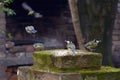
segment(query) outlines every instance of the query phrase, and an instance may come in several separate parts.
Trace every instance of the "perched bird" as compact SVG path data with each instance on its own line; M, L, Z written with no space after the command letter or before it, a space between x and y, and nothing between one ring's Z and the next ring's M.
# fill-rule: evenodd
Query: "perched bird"
M23 8L28 11L28 15L34 15L35 18L42 18L44 16L39 13L35 11L25 2L23 2L22 5Z
M97 49L95 49L101 41L102 40L96 39L95 39L91 41L86 43L85 45L84 43L85 48L90 51L95 51Z
M67 49L73 51L71 52L76 53L76 48L75 44L71 41L66 41L66 40L64 41L68 44L66 44Z
M32 34L34 34L38 31L34 29L34 26L26 26L25 29L27 33Z
M42 43L34 43L33 46L36 51L39 51L44 50L44 44Z

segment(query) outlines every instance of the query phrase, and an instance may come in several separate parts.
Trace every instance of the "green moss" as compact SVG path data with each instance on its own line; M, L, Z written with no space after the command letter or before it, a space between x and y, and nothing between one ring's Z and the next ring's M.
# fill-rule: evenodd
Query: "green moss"
M102 55L98 53L87 52L78 50L78 54L74 55L61 56L57 56L53 55L55 54L55 51L59 51L58 52L61 50L48 50L46 51L42 51L36 52L33 54L34 58L34 63L35 61L34 66L35 66L39 68L46 69L48 69L52 67L57 68L68 70L65 68L68 68L69 70L74 69L74 68L79 70L80 69L85 69L83 68L88 69L99 69L101 65ZM63 53L65 51L66 53L66 50L62 50Z
M84 78L88 76L97 76L98 80L117 80L120 79L120 77L118 77L118 74L120 74L120 69L118 69L111 67L101 67L101 69L99 70L81 70L80 72L81 74ZM113 78L114 79L112 79L112 78Z
M120 80L119 73L120 75L120 69L118 69L111 67L101 67L101 69L99 70L89 70L83 69L85 70L70 69L65 69L51 68L50 67L49 72L60 73L58 74L63 73L77 73L81 75L82 75L82 76L84 79L87 78L91 77L89 78L93 77L93 78L97 77L97 80ZM34 70L38 70L38 71L42 69L37 69L31 68ZM49 71L47 70L43 69L46 71Z
M52 75L56 75L56 73L59 77L62 74L64 74L65 79L69 79L68 76L68 74L70 74L69 76L75 77L76 75L81 77L82 75L82 79L85 80L120 80L120 69L117 69L112 67L108 67L102 66L101 68L101 65L102 55L98 53L86 52L81 52L80 54L76 55L59 56L55 56L55 55L53 56L55 50L47 50L49 51L44 51L36 52L32 55L34 55L34 62L35 62L33 66L30 67L25 69L25 70L29 71L26 73L29 74L31 78L29 79L32 80L36 80L34 79L36 76L40 76L39 77L44 74L48 74L48 73ZM82 69L81 64L83 63L75 63L77 62L79 61L83 62L84 65L84 61L87 62L87 67L83 67ZM65 62L70 62L70 64L66 64L69 66L67 66L68 68L62 66L66 66ZM55 64L56 62L56 66L57 65L61 67L56 67ZM24 70L24 69L22 70L23 72ZM70 66L72 67L69 67Z
M34 56L35 65L37 65L43 67L48 67L52 66L51 53L52 55L51 51L38 51L40 52L36 52L32 55Z
M102 63L100 63L102 59L102 55L100 53L84 52L83 53L80 57L80 55L76 55L62 56L53 56L54 52L53 51L55 50L49 50L47 51L42 51L34 53L35 63L31 68L31 70L35 73L37 73L33 71L37 71L38 75L39 73L39 71L52 72L59 74L64 73L68 73L68 74L72 73L76 73L80 75L82 75L83 79L92 80L120 80L119 73L120 75L120 69L118 69L111 67L100 67ZM91 62L86 64L89 66L82 68L81 66L77 66L77 63L76 62L81 60L82 61L80 62L84 62L86 58L87 62ZM63 68L64 65L61 64L64 64L66 62L70 62L69 66L72 66L73 65L77 67L66 68ZM61 67L55 67L55 65L59 66ZM53 63L57 62L56 63L56 64ZM79 63L81 64L83 63Z
M99 66L100 67L102 65L102 55L100 53L96 53L96 55L92 55L88 57L88 61L93 63L92 64L91 63L88 63L91 68L92 66ZM97 55L97 54L99 54ZM95 64L97 64L95 65ZM99 56L98 55L99 55ZM101 60L101 61L100 61ZM101 62L101 63L100 62Z

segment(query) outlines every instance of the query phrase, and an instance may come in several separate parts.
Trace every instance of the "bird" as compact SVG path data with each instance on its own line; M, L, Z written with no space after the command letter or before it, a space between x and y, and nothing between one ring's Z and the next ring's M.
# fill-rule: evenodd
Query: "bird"
M68 44L66 44L67 49L73 51L71 52L76 53L76 48L75 44L71 41L67 40L64 41Z
M95 49L101 41L100 39L95 39L93 40L88 42L84 44L85 48L89 51L93 52L97 49Z
M30 7L32 6L30 6L25 2L22 3L23 10L24 8L27 12L28 10L28 15L34 15L35 18L42 18L43 16L43 15L35 11Z
M35 50L39 51L44 50L44 44L42 43L34 43L33 46Z
M28 34L34 34L38 31L36 30L35 30L34 26L26 26L25 29Z

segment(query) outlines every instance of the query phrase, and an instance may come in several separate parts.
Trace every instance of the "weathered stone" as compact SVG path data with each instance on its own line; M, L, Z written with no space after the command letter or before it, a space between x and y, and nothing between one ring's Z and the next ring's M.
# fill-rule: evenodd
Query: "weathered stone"
M5 58L6 57L5 53L1 52L0 53L0 58Z
M49 68L53 67L61 69L81 69L86 68L91 69L89 68L96 69L100 69L100 67L102 63L102 55L100 53L96 53L88 52L80 51L78 50L76 54L72 53L70 52L72 51L66 50L50 50L46 51L43 51L37 52L33 54L34 56L34 60L35 64L39 66L40 67L44 67Z
M4 19L5 17L1 18L0 19L0 24L6 24L6 21Z
M20 65L18 66L23 65L32 65L33 63L32 55L31 57L27 57L23 56L21 57L8 57L6 58L6 62L7 66L17 66Z
M98 56L98 53L90 54L90 56L88 52L88 54L83 54L85 53L81 54L75 55L70 56L72 55L62 56L54 56L55 61L54 62L55 67L62 68L96 68L97 69L98 68L99 69L101 65L102 58L99 54ZM92 63L93 60L95 63ZM94 55L95 54L97 55Z
M1 31L5 31L6 29L4 28L6 28L5 24L0 24L0 29Z
M120 30L113 30L113 34L112 32L113 35L118 35L116 34L120 35Z
M120 78L120 69L117 69L109 67L102 67L101 70L81 70L76 73L74 72L69 72L65 71L64 73L61 69L58 73L56 70L49 71L47 70L36 69L32 67L19 67L18 72L18 80L119 80Z
M115 45L120 45L120 41L112 41L112 44Z
M26 57L30 57L33 56L33 52L26 52L26 55L25 53Z
M118 36L112 36L112 40L118 40Z

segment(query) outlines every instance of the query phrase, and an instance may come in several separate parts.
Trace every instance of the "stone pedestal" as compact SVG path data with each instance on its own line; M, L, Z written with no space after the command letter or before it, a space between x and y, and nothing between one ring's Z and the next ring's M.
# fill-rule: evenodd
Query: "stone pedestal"
M82 51L78 50L77 52L79 53L74 54L70 51L66 50L50 50L48 51L44 51L36 52L32 55L34 55L34 65L30 67L19 67L18 72L18 80L120 80L120 69L118 69L110 67L104 67L101 65L102 59L102 55L99 53L94 53Z
M33 54L34 56L34 65L38 66L42 68L51 68L66 69L100 69L102 62L102 55L100 53L96 53L86 52L78 50L76 54L75 52L75 54L68 50L52 50L54 51L50 50L52 51L42 51L37 53L37 52Z
M78 72L66 72L68 71L64 72L61 71L59 72L55 70L51 71L37 69L29 67L20 67L18 71L19 72L18 75L18 80L120 80L120 75L119 77L120 73L120 69L118 69L107 67L102 67L101 70L78 70Z

